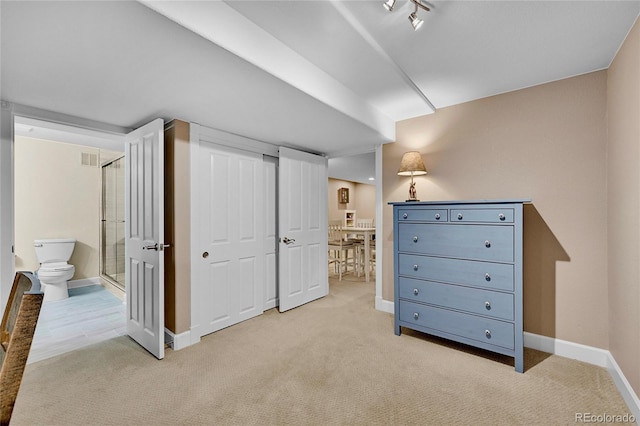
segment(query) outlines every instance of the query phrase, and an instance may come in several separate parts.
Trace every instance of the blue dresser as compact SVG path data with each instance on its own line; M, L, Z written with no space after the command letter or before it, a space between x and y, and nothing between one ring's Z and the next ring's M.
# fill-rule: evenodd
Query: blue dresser
M522 265L523 204L531 200L511 200L427 202L409 202L393 203L394 225L395 333L400 336L401 326L514 357L516 371L523 372L523 310Z

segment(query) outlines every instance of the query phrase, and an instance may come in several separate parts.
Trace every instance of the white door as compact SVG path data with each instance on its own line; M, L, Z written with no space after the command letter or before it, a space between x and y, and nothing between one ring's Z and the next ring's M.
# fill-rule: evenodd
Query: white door
M127 333L142 346L160 360L164 357L164 189L164 123L162 119L158 119L128 134L125 143L125 262L127 317Z
M264 193L262 155L202 142L200 146L199 165L200 174L198 210L202 213L199 226L200 252L195 254L200 262L198 269L202 290L199 309L202 320L202 336L261 314L264 306L263 290L264 270Z
M279 150L279 231L280 239L279 262L279 310L283 312L327 295L328 290L327 243L327 158L282 147Z

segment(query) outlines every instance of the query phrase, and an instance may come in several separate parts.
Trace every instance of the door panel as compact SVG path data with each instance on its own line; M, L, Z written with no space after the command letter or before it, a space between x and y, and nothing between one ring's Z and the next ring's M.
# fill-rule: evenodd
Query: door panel
M205 294L200 302L204 320L202 335L213 332L263 313L264 247L263 180L262 155L223 147L203 142L200 146L200 167L202 179L199 186L202 217L200 227L200 243L201 251L198 255L201 264L199 268Z
M281 147L279 163L279 232L281 238L279 256L280 275L279 280L279 311L285 311L328 295L327 238L327 158Z
M125 248L125 272L127 307L127 332L133 339L159 359L164 358L164 190L164 122L160 118L126 135L125 143Z
M278 230L277 201L278 159L274 157L264 156L263 159L265 206L264 214L265 218L265 263L264 296L265 300L264 311L278 306L277 277Z

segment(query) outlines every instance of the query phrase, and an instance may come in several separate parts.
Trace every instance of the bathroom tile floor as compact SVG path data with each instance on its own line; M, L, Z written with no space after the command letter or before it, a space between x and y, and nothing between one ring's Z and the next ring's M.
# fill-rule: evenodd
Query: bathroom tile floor
M64 300L44 302L42 306L29 356L27 363L32 363L102 341L126 334L125 303L105 288L98 285L87 286L69 289L70 297Z

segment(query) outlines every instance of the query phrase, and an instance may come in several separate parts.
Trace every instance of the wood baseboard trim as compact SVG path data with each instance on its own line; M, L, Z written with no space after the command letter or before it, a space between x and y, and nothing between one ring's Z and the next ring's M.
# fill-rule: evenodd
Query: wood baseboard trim
M629 409L635 421L640 421L640 399L628 381L612 354L606 350L572 342L527 332L524 332L524 346L530 348L560 356L577 360L601 367L606 368L611 376ZM381 311L394 314L394 303L376 296L375 303L375 309Z
M175 351L186 348L192 344L191 341L190 331L187 331L176 335L176 334L165 328L165 344L167 344Z
M376 296L375 301L375 309L381 311L386 312L392 314L394 313L394 302L392 301L384 300L383 298Z
M591 364L607 369L623 398L635 420L640 420L640 400L633 389L611 353L607 350L588 346L550 337L524 332L524 345L527 347L560 356L574 359Z

